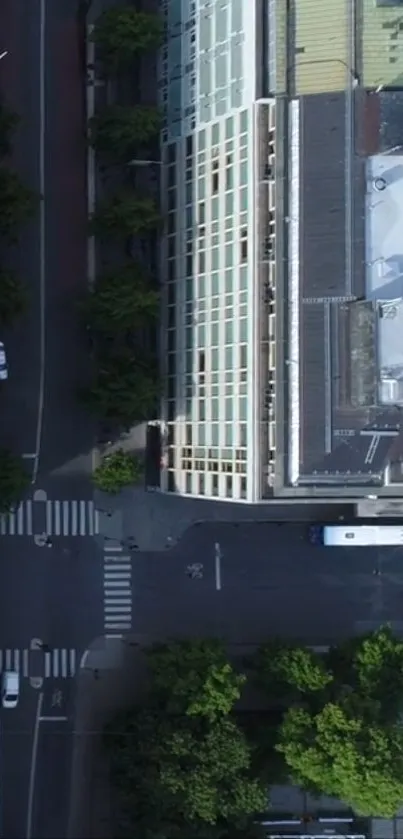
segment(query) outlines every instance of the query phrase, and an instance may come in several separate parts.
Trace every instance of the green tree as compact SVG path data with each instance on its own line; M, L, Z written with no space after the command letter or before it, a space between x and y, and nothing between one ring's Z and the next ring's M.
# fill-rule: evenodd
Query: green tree
M228 660L223 646L220 641L214 639L193 640L179 640L166 644L159 644L152 647L148 654L148 660L151 671L153 690L164 702L169 713L174 713L205 717L212 721L220 716L229 714L240 695L245 676L235 672Z
M10 239L14 239L16 234L16 230L29 220L34 213L37 205L37 197L34 192L24 185L17 174L4 166L0 166L0 235Z
M91 144L97 152L122 160L128 160L133 157L138 149L145 146L150 140L158 135L161 127L161 114L156 108L139 106L135 107L127 107L119 105L109 105L96 114L89 122L89 135Z
M122 449L118 449L112 453L103 457L101 463L95 470L93 476L93 482L97 488L106 493L115 494L119 492L125 487L139 482L143 475L143 467L139 458L129 452L126 452Z
M159 384L156 370L151 362L147 366L134 358L134 352L129 350L113 353L107 358L99 360L99 366L96 371L92 385L81 394L83 401L96 416L120 427L130 428L134 423L151 418L155 413L159 391Z
M276 747L283 755L295 782L308 789L340 798L359 815L368 817L375 816L389 818L396 814L403 801L403 731L401 725L382 726L368 719L368 703L363 717L351 714L351 707L356 708L358 704L349 702L341 704L328 703L315 715L302 708L289 708L280 729L279 741Z
M105 10L96 21L92 37L99 49L102 57L108 67L113 68L131 63L135 57L146 51L156 49L160 46L163 36L163 21L158 15L138 11L132 6L116 6Z
M371 709L378 707L383 720L395 722L403 711L403 641L396 637L389 626L382 626L377 630L361 636L357 636L330 650L327 658L328 664L334 672L335 682L340 692L346 687L353 690L362 699L371 699Z
M156 204L152 199L142 198L131 192L120 192L99 206L92 218L90 224L90 232L94 235L128 236L140 234L157 227L160 221L160 215Z
M106 742L111 758L112 777L120 788L127 807L128 823L136 836L136 827L141 828L138 833L143 839L168 836L185 838L228 835L228 822L238 829L250 817L266 808L267 792L251 774L252 752L244 736L231 719L220 717L213 724L199 718L192 719L142 711L127 715L126 719L113 720L106 733ZM207 832L208 827L216 827L215 831Z
M93 290L89 292L82 306L82 311L87 323L94 332L109 334L128 332L156 320L159 308L159 295L142 268L133 261L118 269L112 274L107 274L97 279Z
M23 314L27 307L28 299L27 289L14 271L0 269L0 326L4 327L8 326L14 322L16 318Z
M19 116L4 105L4 104L0 104L0 156L3 157L9 155L12 150L12 142L14 133L20 121Z
M277 640L273 640L260 646L250 662L253 672L258 683L272 698L277 700L294 701L303 695L324 691L333 680L333 676L327 669L323 658L308 648L295 646Z
M14 505L20 501L29 484L29 477L25 469L23 460L7 449L0 449L0 512L4 513L10 510Z

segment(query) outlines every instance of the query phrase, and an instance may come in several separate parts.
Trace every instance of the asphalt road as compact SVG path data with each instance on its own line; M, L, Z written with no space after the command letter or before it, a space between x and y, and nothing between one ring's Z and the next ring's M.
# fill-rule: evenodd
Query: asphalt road
M5 341L10 371L9 380L1 393L2 426L0 439L22 454L31 455L26 461L37 478L34 489L45 489L49 499L90 499L92 492L89 480L95 427L77 400L77 389L83 382L89 361L85 337L78 325L77 302L86 289L86 212L84 96L80 34L77 23L77 0L30 0L28 7L25 0L3 0L0 6L1 47L9 52L0 64L0 87L8 104L22 116L17 135L13 163L27 184L43 196L39 211L21 235L18 245L7 254L7 261L18 270L29 288L30 304L26 317L11 331L0 338ZM48 676L42 652L30 657L29 667L43 672L43 711L47 719L36 726L38 690L31 685L28 675L21 678L21 701L17 710L1 712L2 741L0 745L2 828L5 837L27 836L28 810L32 818L28 837L64 836L66 827L71 739L70 721L61 726L48 720L55 693L62 689L63 716L72 717L74 675L70 670L62 680L60 671L74 657L76 667L84 648L103 631L102 594L102 553L92 537L55 537L51 550L36 548L33 539L24 536L1 539L0 584L0 647L3 669L7 649L13 666L19 654L19 667L33 637L40 638L53 649ZM34 777L33 798L29 801L29 784Z
M44 654L40 651L29 653L29 675L45 677L40 692L31 685L29 676L21 676L21 697L18 709L1 711L0 762L0 792L3 804L2 823L3 835L11 838L25 837L31 773L35 765L35 778L32 814L32 837L65 836L71 754L75 677L84 648L102 631L102 580L99 549L93 538L55 538L52 549L35 547L31 539L22 537L3 537L1 542L2 556L1 565L2 607L0 611L0 633L3 667L7 648L12 654L11 667L19 650L20 668L24 650L29 649L32 639L39 638L51 647L49 673L46 677ZM44 722L39 725L37 748L34 752L34 737L38 695L43 689L44 695L41 716L68 716L68 720L62 723ZM68 673L62 678L63 665ZM73 657L74 669L69 664Z
M136 554L133 559L132 585L133 589L133 634L157 637L196 634L214 634L235 642L256 643L273 634L300 639L309 644L328 644L353 633L372 628L390 620L398 631L403 628L403 569L401 564L402 548L333 549L310 545L307 536L307 525L258 523L254 524L206 524L192 527L174 548L163 554ZM202 564L202 578L188 578L187 565ZM216 542L220 553L218 581L215 553ZM373 573L378 567L382 573L378 576Z

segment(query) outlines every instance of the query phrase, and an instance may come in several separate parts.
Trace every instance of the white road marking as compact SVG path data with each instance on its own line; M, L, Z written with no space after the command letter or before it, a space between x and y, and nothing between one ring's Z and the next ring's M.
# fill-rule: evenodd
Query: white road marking
M60 536L61 532L61 502L56 500L53 502L54 506L54 535Z
M6 649L5 654L5 669L8 670L14 669L12 667L12 650L8 649Z
M44 693L39 693L35 721L31 760L28 797L27 819L26 834L26 839L31 839L32 835L32 822L35 784L38 746L39 730Z
M61 722L68 721L69 718L66 716L42 716L39 718L39 722Z
M10 513L9 516L9 534L11 535L15 535L16 530L15 525L16 524L15 519L15 513Z
M45 678L49 678L51 674L51 653L46 651L45 656Z
M32 459L36 458L36 453L25 453L21 455L22 459Z
M105 546L104 549L105 552L112 552L123 551L123 547L118 545L114 546ZM113 561L114 557L108 557L108 561Z
M32 536L33 532L33 520L32 503L31 499L26 502L27 516L27 535Z
M36 484L39 466L43 418L45 383L46 339L46 265L45 242L45 136L46 114L45 79L45 40L46 18L46 0L40 0L40 27L39 50L39 176L40 202L39 210L40 218L39 244L40 262L39 266L40 280L40 298L39 302L40 310L40 369L38 407L35 448L36 454L33 467L32 484Z
M73 500L72 505L71 527L71 531L72 535L76 535L77 531L77 502Z
M105 634L105 638L108 639L119 639L123 638L123 634L113 633L111 634Z
M127 630L131 629L131 623L121 624L114 622L116 623L110 623L106 621L105 623L105 627L109 629L121 629L119 630L127 629ZM115 636L105 635L107 636L105 637L117 637ZM122 638L122 635L117 636Z
M221 552L220 543L216 542L215 545L215 573L216 591L221 590Z
M69 506L68 502L64 501L63 504L63 534L66 535L69 533Z
M79 519L80 527L80 535L85 535L86 529L86 502L82 500L78 503L80 503L80 515ZM92 502L89 502L88 507L89 507Z
M46 532L49 536L53 533L52 526L52 506L53 502L48 500L47 502L46 500Z
M28 678L29 674L29 653L28 649L24 649L23 652L23 676Z

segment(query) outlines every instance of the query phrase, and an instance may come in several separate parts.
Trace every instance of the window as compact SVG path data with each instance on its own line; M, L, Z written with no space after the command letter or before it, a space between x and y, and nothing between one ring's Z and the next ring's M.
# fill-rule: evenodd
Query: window
M245 344L241 344L239 350L240 357L240 361L239 363L240 369L245 369L247 366L247 345Z
M198 369L200 373L204 373L205 371L205 352L201 350L198 354Z
M233 189L233 168L226 168L225 173L225 190L229 190Z
M192 491L192 473L188 472L186 472L185 483L185 492L189 495Z
M225 483L226 487L225 492L226 497L232 497L232 475L226 475L225 478Z
M241 498L245 499L247 496L247 481L246 477L242 476L240 482Z
M199 211L198 220L199 224L204 224L205 222L205 203L200 201L198 207Z
M226 119L225 128L225 133L226 139L231 139L234 135L234 121L233 117L230 117Z
M216 124L212 126L212 144L213 146L218 144L219 142L219 126L220 125Z
M246 262L248 257L248 251L247 232L247 228L246 230L245 228L241 230L240 253L240 261L242 262Z
M219 479L217 474L213 474L212 477L212 495L214 496L218 496L218 483Z
M211 188L212 192L213 195L217 194L219 189L219 175L218 171L213 170L212 177L212 184Z

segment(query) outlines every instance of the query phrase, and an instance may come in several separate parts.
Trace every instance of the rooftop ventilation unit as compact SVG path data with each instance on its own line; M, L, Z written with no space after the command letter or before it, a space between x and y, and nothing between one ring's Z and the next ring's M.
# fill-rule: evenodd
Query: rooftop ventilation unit
M378 177L374 179L374 189L379 192L384 191L387 185L386 180L382 177Z

